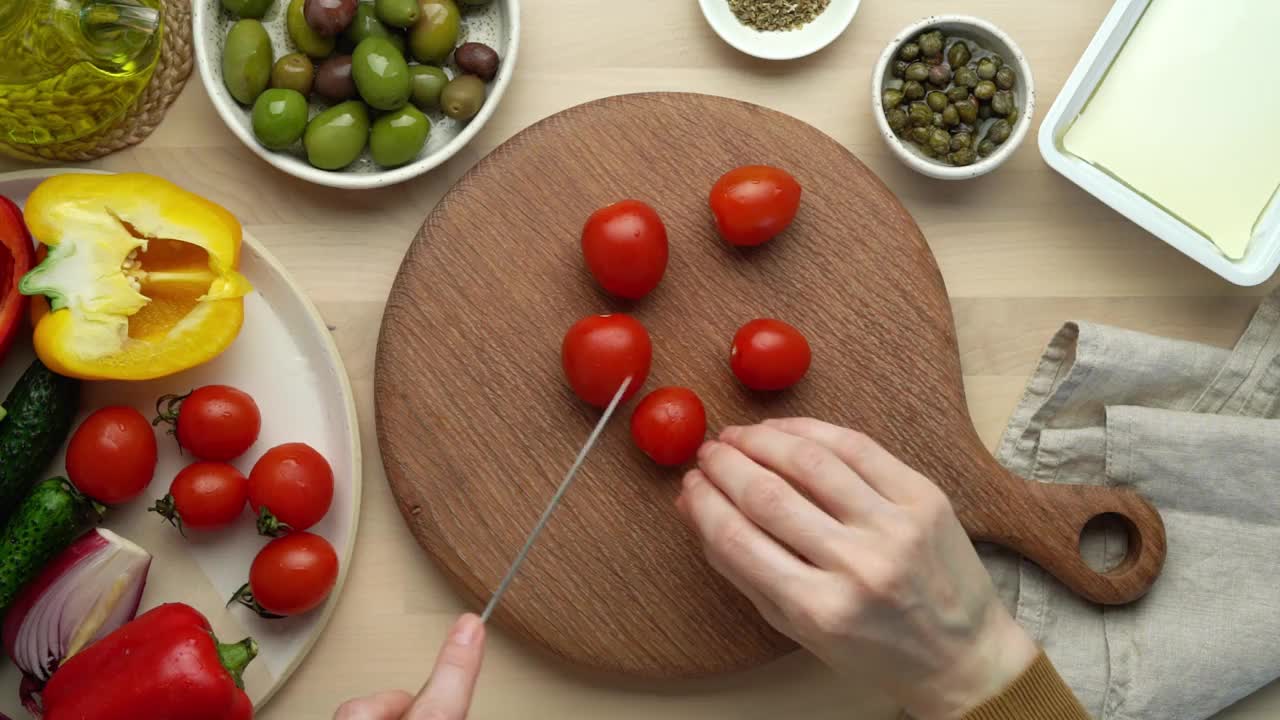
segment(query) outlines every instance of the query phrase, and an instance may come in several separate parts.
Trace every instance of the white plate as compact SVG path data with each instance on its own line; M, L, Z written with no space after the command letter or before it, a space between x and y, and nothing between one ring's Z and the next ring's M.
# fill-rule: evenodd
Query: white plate
M83 383L80 421L93 410L112 404L130 405L152 418L156 397L212 383L230 384L251 393L262 411L262 432L256 444L234 464L246 474L263 451L283 442L302 441L312 445L328 459L335 473L335 494L331 511L312 531L330 540L342 563L337 584L326 605L300 617L263 621L246 608L224 609L223 604L244 581L255 553L267 540L257 535L248 509L234 527L215 533L188 532L187 540L146 507L166 492L172 478L191 458L180 455L171 437L158 430L159 464L151 487L137 500L109 511L104 526L140 544L154 555L142 609L173 601L187 602L206 615L223 641L234 641L251 634L259 643L260 653L245 675L247 692L258 708L279 689L313 646L336 606L352 558L361 494L361 464L357 417L345 369L327 327L311 303L281 267L255 240L245 235L240 268L256 289L246 297L245 325L238 338L226 352L212 362L169 378L139 383L97 382ZM0 175L0 193L21 205L39 181L60 171L41 170ZM29 342L21 341L0 363L0 397L6 394L33 357ZM17 700L18 671L6 660L0 664L0 711L17 718L28 717ZM62 454L47 471L49 476L65 474Z
M1062 140L1121 50L1151 0L1118 0L1105 19L1051 107L1040 129L1038 141L1042 156L1052 168L1103 202L1194 260L1232 283L1243 286L1258 285L1272 276L1280 265L1280 204L1274 204L1260 224L1244 257L1237 261L1230 260L1209 240L1177 217L1104 171L1064 150Z
M831 0L827 8L811 22L795 30L762 32L748 26L741 22L729 7L728 0L700 0L700 6L705 18L714 30L724 41L744 53L764 59L785 60L807 56L822 49L839 37L850 24L858 9L861 0Z
M499 73L489 85L487 98L478 115L464 123L448 118L438 111L427 113L432 126L427 142L416 160L397 168L383 169L373 163L367 148L353 164L340 171L319 170L308 163L300 140L284 151L272 151L262 146L253 134L250 108L241 105L230 95L222 80L221 57L226 34L237 19L222 7L221 0L192 0L196 65L204 86L222 120L247 147L274 166L296 177L325 186L350 189L374 188L402 182L427 172L448 160L472 139L495 112L511 80L518 55L520 27L519 0L493 0L487 7L463 10L463 41L482 42L494 48L500 56ZM270 35L275 59L296 51L284 25L288 0L275 0L262 22ZM312 117L324 106L313 102L310 111ZM455 64L446 69L453 78L459 72Z

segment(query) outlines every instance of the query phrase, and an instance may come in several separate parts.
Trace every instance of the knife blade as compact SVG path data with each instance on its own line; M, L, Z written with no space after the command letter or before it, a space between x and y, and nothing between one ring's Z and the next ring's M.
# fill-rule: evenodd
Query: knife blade
M486 622L496 608L500 600L516 576L519 569L525 560L539 535L548 523L550 518L568 490L590 451L619 404L632 379L628 376L620 386L595 427L588 437L541 516L535 525L481 614L481 621Z

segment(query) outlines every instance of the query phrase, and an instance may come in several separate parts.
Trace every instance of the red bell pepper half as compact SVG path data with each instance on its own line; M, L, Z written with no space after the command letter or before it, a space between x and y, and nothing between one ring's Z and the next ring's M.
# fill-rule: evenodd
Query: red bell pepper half
M252 704L242 688L241 673L257 653L257 645L250 637L235 644L218 643L206 618L187 604L163 604L141 615L70 658L55 672L42 692L43 720L252 720Z
M0 360L4 357L25 321L28 299L18 291L18 282L34 265L33 241L24 223L21 210L11 201L0 195Z

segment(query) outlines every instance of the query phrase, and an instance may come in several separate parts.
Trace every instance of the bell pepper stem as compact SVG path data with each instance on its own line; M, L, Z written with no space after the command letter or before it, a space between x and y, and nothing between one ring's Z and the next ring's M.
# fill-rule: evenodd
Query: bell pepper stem
M217 643L217 650L220 662L232 677L237 687L243 690L243 671L258 654L258 645L252 637L247 637L236 643Z

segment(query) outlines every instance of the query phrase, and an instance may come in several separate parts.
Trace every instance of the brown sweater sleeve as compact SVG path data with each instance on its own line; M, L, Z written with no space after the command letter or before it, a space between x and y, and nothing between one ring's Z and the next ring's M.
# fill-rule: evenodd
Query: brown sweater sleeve
M1091 720L1089 716L1046 656L1042 652L1035 662L1011 685L1000 694L967 713L962 720Z

